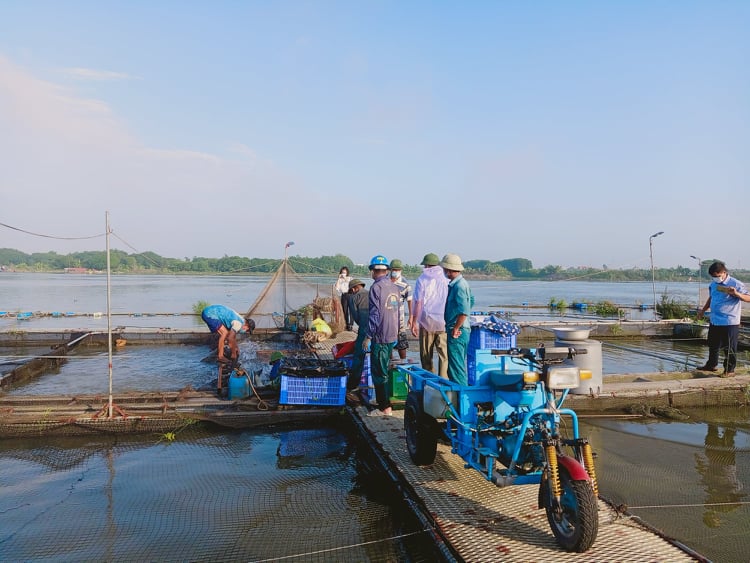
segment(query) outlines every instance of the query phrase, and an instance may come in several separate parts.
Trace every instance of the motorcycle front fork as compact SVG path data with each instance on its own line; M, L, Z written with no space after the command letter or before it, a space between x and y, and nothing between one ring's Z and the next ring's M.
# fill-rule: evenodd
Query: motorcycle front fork
M595 468L593 452L590 443L585 439L580 438L575 440L566 440L565 444L573 447L575 452L576 459L581 463L588 474L594 494L598 497L598 485ZM557 445L555 442L549 442L544 447L549 471L548 476L552 493L555 500L558 505L562 494L562 489L559 472Z

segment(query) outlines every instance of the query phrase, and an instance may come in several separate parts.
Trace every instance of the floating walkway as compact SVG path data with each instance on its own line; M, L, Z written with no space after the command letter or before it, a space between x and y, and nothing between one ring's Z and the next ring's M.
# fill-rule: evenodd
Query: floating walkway
M113 418L108 418L108 395L50 396L0 396L0 438L43 436L74 436L106 433L121 434L173 432L197 422L210 422L223 427L238 428L272 427L278 425L301 424L311 425L323 423L341 414L342 409L329 407L278 406L278 395L274 399L254 396L245 400L231 401L219 398L213 392L187 390L179 392L154 392L119 394L113 395Z
M355 407L352 411L360 431L378 453L383 467L412 507L421 514L421 520L434 530L435 538L453 560L479 562L573 561L578 562L707 561L703 557L687 548L662 536L634 517L618 512L603 500L599 500L599 532L594 544L586 553L569 553L558 547L550 529L543 509L537 509L538 485L520 485L500 488L485 479L478 472L464 468L463 459L450 453L450 446L439 443L435 464L423 467L414 466L408 454L403 426L403 411L395 411L392 417L366 417L366 407Z

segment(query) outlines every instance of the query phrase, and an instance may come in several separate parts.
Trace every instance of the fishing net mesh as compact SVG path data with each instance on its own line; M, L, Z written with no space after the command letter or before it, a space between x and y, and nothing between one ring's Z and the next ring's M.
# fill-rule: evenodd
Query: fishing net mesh
M305 331L309 329L314 318L320 317L328 323L334 333L340 332L344 327L343 313L339 299L335 292L332 284L321 284L313 283L296 273L288 261L284 261L266 286L246 313L255 321L257 329L285 329L295 331Z
M281 431L271 434L249 432L217 433L191 427L170 441L158 434L133 438L90 437L0 441L0 464L3 493L0 497L0 552L6 561L238 561L282 560L323 562L334 561L401 561L409 544L394 539L393 515L386 505L371 501L351 485L357 477L352 449L342 434L327 428ZM414 538L427 536L412 529Z

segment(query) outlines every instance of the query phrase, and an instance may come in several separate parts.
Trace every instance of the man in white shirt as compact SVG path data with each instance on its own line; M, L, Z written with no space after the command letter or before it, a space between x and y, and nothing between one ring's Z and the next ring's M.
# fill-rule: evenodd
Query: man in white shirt
M420 351L420 359L422 368L447 379L448 364L447 355L447 336L445 330L444 312L448 289L448 281L439 265L440 260L436 254L430 253L425 255L421 263L424 267L424 271L415 282L412 304L412 314L409 318L409 327L413 335L419 337ZM434 371L433 357L436 352L438 357L438 372Z

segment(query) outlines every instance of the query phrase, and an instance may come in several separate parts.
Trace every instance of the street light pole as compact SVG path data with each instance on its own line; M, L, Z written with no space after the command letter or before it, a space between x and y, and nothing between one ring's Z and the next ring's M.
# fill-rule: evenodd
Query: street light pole
M696 311L700 309L701 305L701 298L700 300L701 294L700 295L701 287L702 264L702 262L700 258L694 255L689 256L697 261L698 265L698 294L697 309Z
M655 275L653 257L653 246L652 242L654 238L663 234L665 232L661 231L650 236L649 239L650 259L652 275L653 307L654 305L654 320L658 320L657 313L656 302L655 279Z

